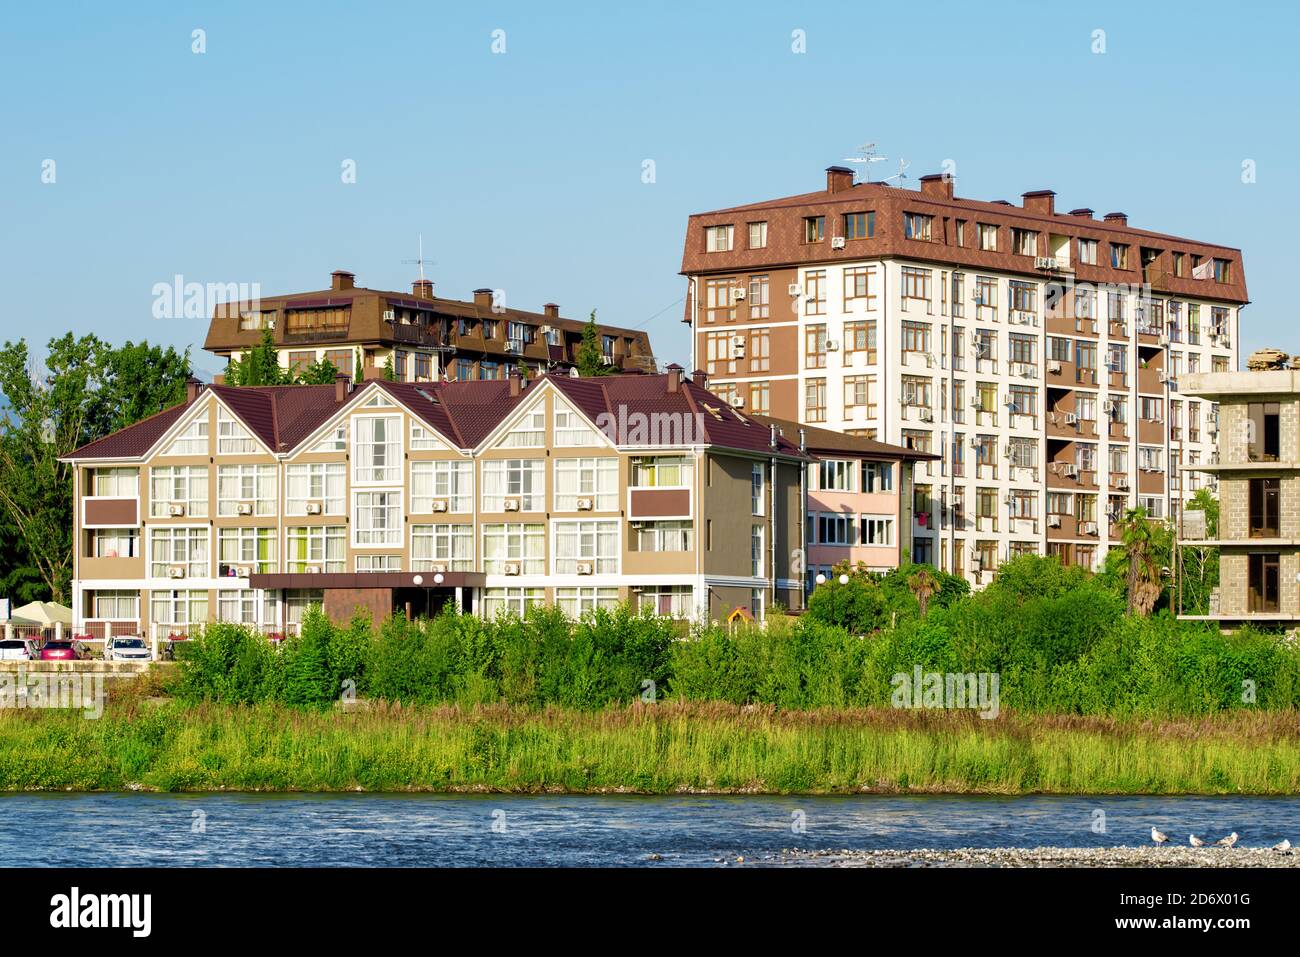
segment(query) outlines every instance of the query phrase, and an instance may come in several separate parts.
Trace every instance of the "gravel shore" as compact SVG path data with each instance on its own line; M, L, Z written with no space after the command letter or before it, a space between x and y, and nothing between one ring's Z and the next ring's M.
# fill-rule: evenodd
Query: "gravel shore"
M1294 850L1282 852L1261 848L1150 847L1072 848L1041 847L1029 849L1009 848L977 848L856 851L846 850L825 850L809 851L793 849L756 859L753 863L792 866L870 867L1172 867L1300 867L1300 855Z

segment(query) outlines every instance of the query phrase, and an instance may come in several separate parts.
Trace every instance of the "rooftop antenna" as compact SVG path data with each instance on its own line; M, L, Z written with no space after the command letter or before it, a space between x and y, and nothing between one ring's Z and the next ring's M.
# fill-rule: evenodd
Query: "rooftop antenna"
M862 182L866 183L870 182L870 164L885 161L886 157L876 155L876 143L866 143L858 148L858 156L845 158L845 162L862 166Z
M905 171L909 164L904 159L899 159L899 172L881 180L882 183L887 183L891 181L898 181L894 184L901 187L902 181L908 178Z
M419 251L417 260L403 260L403 264L417 264L419 267L419 277L422 283L425 280L424 267L426 263L430 265L437 264L432 260L425 259L423 253L422 234L419 235L418 246Z

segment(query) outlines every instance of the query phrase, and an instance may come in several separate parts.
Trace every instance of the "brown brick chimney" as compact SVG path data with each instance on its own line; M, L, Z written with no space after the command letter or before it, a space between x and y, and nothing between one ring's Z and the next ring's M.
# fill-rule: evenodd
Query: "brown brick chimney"
M1054 190L1037 190L1022 194L1022 207L1027 211L1049 216L1054 215Z
M336 403L342 403L351 391L352 385L352 378L345 373L338 373L335 377L335 399Z
M484 309L490 309L492 305L493 294L491 288L478 288L473 291L474 303L476 307Z
M189 376L186 381L186 402L193 402L198 396L203 387L202 381L193 376Z
M709 376L705 370L701 369L696 369L691 375L691 380L702 388L707 389Z
M924 195L932 196L943 199L953 199L953 178L945 174L927 174L919 179L921 191Z
M853 186L854 173L851 169L839 166L826 167L826 192L835 193L849 189Z
M1070 210L1069 215L1076 217L1091 219L1094 217L1094 209L1084 207Z
M343 270L335 270L331 275L331 289L336 291L353 289L355 286L355 275L351 272Z
M555 303L546 303L543 307L543 311L546 316L550 318L559 318L559 306Z
M509 393L512 398L518 397L522 390L522 378L517 369L512 369L508 375Z
M416 297L431 299L434 297L434 284L432 280L426 279L419 279L412 282L412 292Z
M680 390L681 378L683 370L681 366L673 363L666 366L666 389L667 393L675 393Z
M1104 221L1126 226L1128 222L1127 214L1122 212L1111 212L1104 215Z

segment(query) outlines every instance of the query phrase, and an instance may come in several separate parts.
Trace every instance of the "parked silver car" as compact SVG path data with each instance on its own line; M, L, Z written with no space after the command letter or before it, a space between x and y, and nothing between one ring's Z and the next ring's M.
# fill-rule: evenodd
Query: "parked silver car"
M147 661L152 659L152 652L144 638L133 636L115 636L106 641L104 655L106 661Z
M0 660L33 660L36 656L33 644L29 641L24 639L2 639L0 643Z

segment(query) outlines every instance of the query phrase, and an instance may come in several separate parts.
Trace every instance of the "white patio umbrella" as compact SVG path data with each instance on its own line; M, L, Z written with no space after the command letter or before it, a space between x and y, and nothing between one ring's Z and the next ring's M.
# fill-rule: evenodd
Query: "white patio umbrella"
M73 622L73 615L71 609L57 603L50 602L35 601L13 610L13 620L17 623L25 623L38 624L44 626L51 626L61 621L64 625L71 626Z

